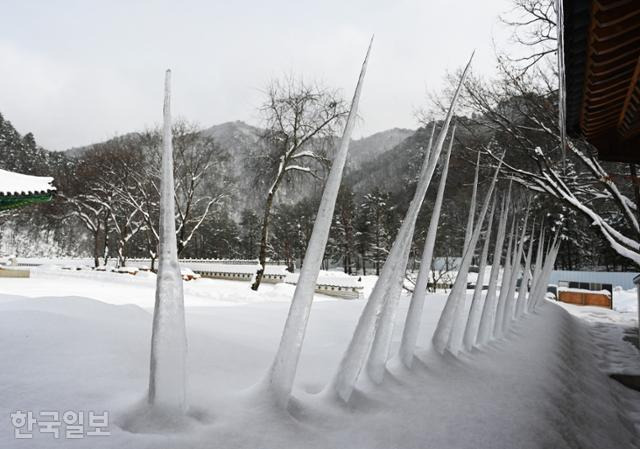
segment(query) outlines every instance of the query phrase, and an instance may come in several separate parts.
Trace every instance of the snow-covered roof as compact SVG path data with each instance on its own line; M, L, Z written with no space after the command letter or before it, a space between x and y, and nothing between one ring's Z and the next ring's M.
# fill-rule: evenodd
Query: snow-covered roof
M181 261L181 265L185 266L197 272L212 272L238 274L255 274L258 268L258 264L244 264L214 263ZM270 275L285 275L287 266L281 265L271 265L267 264L265 268L265 274Z
M43 177L21 174L0 169L0 196L34 195L35 194L46 194L57 189L50 184L54 181L52 177Z
M325 274L322 272L318 275L317 286L331 286L338 287L359 288L363 287L362 281L358 281L359 277L346 275L343 276L338 274ZM297 283L299 277L299 273L288 273L285 282L294 284Z

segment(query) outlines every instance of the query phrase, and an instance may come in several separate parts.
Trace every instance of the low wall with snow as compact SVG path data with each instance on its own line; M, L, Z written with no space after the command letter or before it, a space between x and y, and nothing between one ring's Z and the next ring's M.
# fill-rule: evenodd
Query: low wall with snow
M634 288L633 278L640 273L634 272L606 272L584 271L553 270L549 282L551 284L557 284L562 281L570 282L589 283L611 284L613 288L620 285L624 290Z

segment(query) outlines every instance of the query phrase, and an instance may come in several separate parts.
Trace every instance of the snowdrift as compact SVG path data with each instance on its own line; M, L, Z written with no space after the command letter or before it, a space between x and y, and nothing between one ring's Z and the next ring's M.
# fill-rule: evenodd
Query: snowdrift
M318 393L330 378L363 306L363 301L323 301L314 303L294 394L295 400L289 413L280 412L251 390L270 364L288 308L285 302L245 304L234 307L187 307L189 358L188 398L199 423L179 434L142 434L125 431L131 413L145 396L148 378L151 313L133 305L115 305L82 297L34 298L0 295L0 356L4 362L0 375L0 429L0 448L122 448L294 448L565 448L633 448L633 426L625 420L625 402L619 399L620 387L598 368L597 353L584 323L554 304L547 303L539 312L516 324L508 338L457 359L439 356L425 345L412 372L393 367L382 386L374 389L362 381L348 406L340 405ZM16 410L109 410L111 419L109 437L88 437L74 442L35 431L31 441L15 440L8 414ZM419 344L427 345L444 302L445 295L428 295ZM397 320L405 320L407 298L403 298ZM400 335L394 335L393 344L399 344Z

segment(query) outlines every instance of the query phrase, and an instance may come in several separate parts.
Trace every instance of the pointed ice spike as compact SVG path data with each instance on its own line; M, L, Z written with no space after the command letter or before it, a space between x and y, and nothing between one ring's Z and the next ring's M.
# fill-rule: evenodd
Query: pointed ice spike
M524 248L529 212L529 204L526 210L520 238L517 251L513 262L508 294L507 295L507 299L505 303L505 313L503 321L503 332L506 332L510 326L514 318L515 306L515 292L518 278L520 274L522 265L521 264Z
M480 157L482 153L478 152L476 165L475 170L474 182L473 183L471 201L470 200L468 219L465 234L463 246L463 256L466 252L471 238L474 226L474 221L476 209L477 193L479 175L480 161Z
M497 284L498 278L501 268L501 261L505 238L510 204L510 189L503 201L500 220L496 239L489 284L484 304L478 331L477 344L480 345L486 344L492 338L496 314L497 302Z
M403 264L402 255L402 242L407 234L412 234L424 194L421 199L418 190L426 190L436 165L425 160L420 178L423 184L418 188L396 238L393 244L380 276L362 312L352 338L338 366L337 372L327 387L329 394L334 394L346 403L350 398L361 370L364 365L375 334L379 316L384 305L384 295L388 290L390 282L394 279L395 267L399 264ZM464 70L434 147L431 157L434 162L438 160L461 89L468 72L472 59L471 57ZM406 268L406 260L404 264Z
M531 277L531 264L534 240L533 235L535 227L535 221L531 230L529 246L526 257L524 269L516 303L516 308L515 315L516 319L521 317L524 315L526 308L526 304L529 287L529 281Z
M557 233L547 252L540 279L540 281L537 286L537 290L535 294L534 309L538 307L544 303L544 299L546 292L549 278L553 269L560 246L561 242L558 238L559 234Z
M187 348L184 311L183 282L178 262L175 224L172 131L170 100L171 96L171 70L166 70L165 83L163 141L160 188L160 210L158 268L152 330L149 391L148 400L152 406L161 408L169 413L183 414L186 410L186 356Z
M542 225L540 235L538 241L538 245L536 255L535 263L532 276L531 287L529 297L527 304L526 311L529 312L532 310L532 306L535 299L534 295L539 281L542 268L544 253L543 253L545 237L544 231L544 227Z
M306 330L316 284L329 233L336 201L346 161L350 139L356 121L358 106L364 79L373 41L372 37L362 66L339 147L331 167L321 200L311 236L308 244L303 263L277 353L267 378L268 385L275 396L276 401L280 406L285 407L289 400L295 377Z
M436 122L434 119L432 126L432 128L429 140L425 154L424 158L430 161L431 164L431 160L433 145L434 138L436 127Z
M383 311L379 320L367 363L367 373L371 381L378 384L383 381L387 362L393 329L393 325L398 305L404 282L404 278L406 270L406 263L404 264L399 264L396 274L396 279L392 284L385 297ZM404 240L404 250L408 254L410 249L411 241Z
M466 322L467 282L467 278L477 243L480 237L480 233L491 199L502 164L502 160L500 160L483 204L482 209L466 252L465 257L468 261L464 269L458 271L458 276L462 276L461 283L461 292L457 299L457 303L453 310L453 320L448 343L446 347L450 353L456 356L462 349L462 341L464 337L464 331ZM438 327L434 336L438 333Z
M421 259L419 271L405 322L399 354L402 362L407 368L411 368L413 361L415 348L419 332L422 315L429 279L438 226L448 173L449 164L453 141L456 129L454 124L449 145L443 163L443 168L435 202L430 221Z
M464 304L466 300L466 291L467 277L472 258L491 199L502 164L502 159L496 169L486 194L481 211L467 250L461 262L456 280L447 300L432 338L432 342L435 349L442 355L447 348L453 355L457 355L461 348L464 331L464 327L466 320L464 320Z
M411 240L413 237L413 230L406 236L410 240L405 240L403 251L402 263L398 265L397 281L393 283L386 296L385 296L383 312L376 327L376 331L372 347L369 356L367 366L367 371L371 380L376 383L381 383L383 379L386 368L386 363L389 357L389 352L396 313L403 286L406 267L411 247ZM430 171L428 175L429 183L437 164L437 159L431 158L425 155L425 160L428 160ZM455 132L455 123L450 140L450 145L452 144ZM427 155L431 152L431 148L432 144L430 139ZM426 184L424 192L426 194L427 185ZM423 194L420 195L424 198Z
M507 297L508 293L511 274L514 249L515 233L516 235L515 224L518 217L514 214L509 235L507 250L505 257L505 263L502 275L495 319L493 331L493 337L497 338L502 336L503 328L503 322Z
M482 297L487 260L491 238L492 228L496 205L496 199L494 196L494 200L488 220L487 229L479 264L478 275L475 286L470 309L465 329L463 344L466 350L469 351L475 346L483 304Z

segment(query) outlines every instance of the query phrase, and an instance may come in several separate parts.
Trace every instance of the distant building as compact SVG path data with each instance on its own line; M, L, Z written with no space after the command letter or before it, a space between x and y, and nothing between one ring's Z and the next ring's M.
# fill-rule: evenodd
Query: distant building
M584 271L568 271L554 270L551 274L549 283L554 284L561 288L567 288L597 291L606 290L613 294L613 289L618 286L626 290L634 288L634 284L633 279L640 273L634 272L606 272Z
M41 177L21 174L0 169L0 211L20 207L30 204L46 202L50 201L53 193L56 189L51 184L54 178L48 177Z

